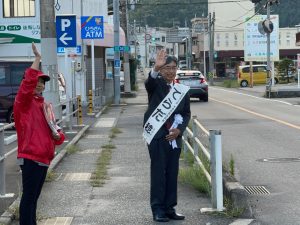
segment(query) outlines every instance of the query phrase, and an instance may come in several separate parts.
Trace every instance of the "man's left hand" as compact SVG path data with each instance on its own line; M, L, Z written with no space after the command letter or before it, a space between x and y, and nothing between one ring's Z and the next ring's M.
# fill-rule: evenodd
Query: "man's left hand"
M180 134L180 130L176 128L171 129L169 130L169 134L167 136L166 134L166 138L168 141L172 141L176 139Z

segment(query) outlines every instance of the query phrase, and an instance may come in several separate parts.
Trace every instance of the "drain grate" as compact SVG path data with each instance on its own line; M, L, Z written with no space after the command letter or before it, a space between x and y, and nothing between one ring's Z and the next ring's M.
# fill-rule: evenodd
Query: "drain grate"
M261 186L257 186L253 185L255 186L244 186L244 187L248 194L255 195L268 195L271 193L265 188L267 187Z

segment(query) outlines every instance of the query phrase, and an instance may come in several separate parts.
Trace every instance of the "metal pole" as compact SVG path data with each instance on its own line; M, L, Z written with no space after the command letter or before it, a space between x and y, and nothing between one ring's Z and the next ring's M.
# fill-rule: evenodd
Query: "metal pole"
M14 193L6 194L6 186L5 177L6 173L5 168L5 160L4 153L5 155L4 148L4 130L2 129L4 126L4 124L0 123L0 199L3 198L10 198L14 196Z
M120 24L119 15L119 0L114 0L113 3L113 12L114 18L113 16L114 30L114 46L119 46L119 36L120 38L119 31L119 22ZM115 62L114 65L114 104L120 104L120 67L115 65L117 64ZM119 62L120 60L120 55L119 51L114 51L114 61L117 62L115 61Z
M205 36L206 36L205 34L206 32L204 31L206 31L204 23L204 12L202 15L202 21L203 27L202 25L203 33L203 61L204 65L203 69L204 69L203 73L206 78L206 55Z
M147 25L145 25L145 69L148 65L148 61L147 63L148 60L147 59L147 41L146 37L147 33Z
M130 72L129 57L129 53L128 51L124 51L124 63L123 61L124 69L124 90L125 92L129 92L131 91L130 76ZM123 0L122 5L122 19L121 19L123 26L121 25L126 34L125 43L126 46L129 46L129 40L128 42L129 37L128 26L128 15L127 4L127 0ZM125 10L124 8L125 6Z
M213 209L217 209L217 211L222 211L223 209L223 192L222 171L222 152L221 135L221 131L219 130L211 130L209 131L210 135L211 157L211 175L212 197L212 207Z
M194 157L194 165L197 165L197 161L195 158L197 155L198 157L199 151L198 152L199 149L198 145L195 139L198 135L198 131L197 126L195 123L195 119L197 119L197 116L192 116L192 125L193 137L193 141Z
M270 70L271 66L270 55L270 33L267 33L267 77L268 79L272 79L270 75L271 75ZM270 3L268 0L267 5L267 20L270 20ZM270 98L272 82L271 81L271 85L269 85L269 98Z
M6 195L5 194L5 185L6 187L5 180L5 172L4 155L4 131L2 129L4 126L5 125L1 123L0 126L0 158L0 196Z
M209 51L209 75L210 73L209 80L209 84L212 85L213 85L213 75L214 65L213 56L214 58L213 53L213 40L212 29L212 25L213 21L212 23L211 13L209 13L209 43L210 50Z

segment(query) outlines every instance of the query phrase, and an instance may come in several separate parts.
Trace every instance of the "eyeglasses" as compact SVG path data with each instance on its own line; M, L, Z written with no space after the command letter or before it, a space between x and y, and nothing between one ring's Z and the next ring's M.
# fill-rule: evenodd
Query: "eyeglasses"
M160 69L170 70L174 70L173 71L177 70L177 67L175 66L165 66Z

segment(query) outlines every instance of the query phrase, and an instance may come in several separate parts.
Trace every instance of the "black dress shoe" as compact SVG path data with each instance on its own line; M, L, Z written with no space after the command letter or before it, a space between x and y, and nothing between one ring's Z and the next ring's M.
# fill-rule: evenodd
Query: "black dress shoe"
M168 222L169 220L169 218L164 215L156 214L157 215L153 215L153 220L157 222Z
M176 220L184 220L185 218L185 216L181 214L179 214L175 212L171 213L167 213L166 215L169 219Z

